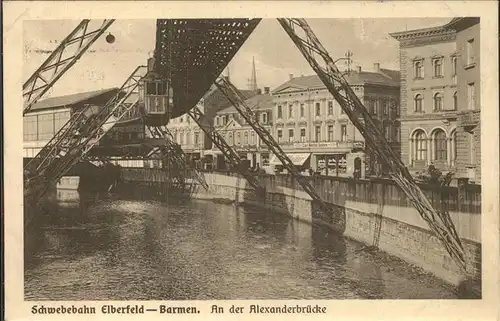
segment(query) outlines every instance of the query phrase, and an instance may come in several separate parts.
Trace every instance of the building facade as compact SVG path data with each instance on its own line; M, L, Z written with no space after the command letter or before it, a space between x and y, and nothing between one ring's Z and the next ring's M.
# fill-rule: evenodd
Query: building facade
M241 159L249 160L249 165L253 167L260 166L267 166L269 162L270 154L269 150L266 144L262 142L258 135L233 106L231 106L218 112L215 118L215 127L229 145L237 152ZM273 99L270 94L268 86L263 93L258 94L246 100L245 103L252 109L260 123L267 131L272 132L272 113ZM218 148L213 146L213 152L218 153Z
M189 115L185 114L184 115L171 119L167 127L171 132L176 142L178 143L189 158L194 160L198 160L208 156L212 157L212 141L191 118ZM218 112L232 105L223 94L213 85L210 89L198 103L194 108L198 108L205 116L206 120L213 126L215 126L215 119ZM244 97L250 97L256 94L253 90L239 90Z
M475 98L479 74L475 75L473 64L469 64L466 52L478 49L478 44L473 42L469 46L467 40L461 41L460 38L467 38L473 31L463 31L463 36L459 37L454 24L458 20L454 19L448 25L395 33L391 34L400 43L401 95L401 123L402 159L412 173L426 170L431 164L442 171L456 173L459 177L464 175L466 171L465 167L472 168L476 159L471 159L470 154L476 154L472 147L465 147L464 140L475 141L474 133L467 139L459 116L463 110L476 103L469 100L467 95ZM465 131L474 130L468 127Z
M373 157L365 152L364 138L350 121L348 117L321 81L317 75L311 76L294 77L290 75L289 81L276 88L273 92L273 128L274 136L287 154L304 154L309 155L310 168L314 171L327 175L351 175L355 169L352 164L356 158L356 169L364 172L366 167L373 172L377 166ZM399 155L400 150L399 99L399 72L380 68L380 64L374 64L374 71L367 72L358 67L345 76L354 91L372 115L387 139Z
M458 18L452 20L447 27L456 29L457 63L458 112L457 137L457 149L456 158L457 176L468 178L471 182L481 183L481 161L480 112L481 108L480 93L480 23L479 18Z
M53 137L70 118L73 112L78 111L86 105L93 105L99 107L104 106L106 102L116 95L118 88L112 88L63 96L48 98L37 102L23 118L23 154L24 158L34 158L38 153Z

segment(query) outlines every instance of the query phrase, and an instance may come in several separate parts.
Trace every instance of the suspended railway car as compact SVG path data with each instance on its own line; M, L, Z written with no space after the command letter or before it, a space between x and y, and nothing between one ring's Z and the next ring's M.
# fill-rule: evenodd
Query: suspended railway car
M154 58L148 58L148 73L139 83L139 105L145 125L152 126L159 126L168 124L173 106L173 91L167 80L160 77L154 70Z

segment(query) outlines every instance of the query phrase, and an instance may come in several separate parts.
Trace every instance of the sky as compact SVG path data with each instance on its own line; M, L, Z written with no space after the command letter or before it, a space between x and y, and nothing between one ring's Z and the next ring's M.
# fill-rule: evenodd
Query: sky
M115 42L109 45L102 36L91 47L92 52L88 52L59 80L45 97L55 96L120 86L138 65L145 64L148 57L152 55L154 49L156 20L116 20L107 31L115 36ZM437 26L447 23L450 18L406 18L402 19L390 18L384 19L307 19L309 24L333 59L343 57L348 50L353 53L352 60L353 67L360 65L364 71L372 71L374 63L380 63L381 68L399 69L399 44L388 33ZM312 70L286 33L275 19L263 19L229 64L231 81L240 89L247 88L252 69L252 59L255 59L258 88L268 87L275 88L288 80L289 74L297 76L314 74ZM79 24L79 20L33 20L24 22L24 57L23 76L26 80L43 62L49 54L39 50L50 51L56 48L58 42L68 35Z

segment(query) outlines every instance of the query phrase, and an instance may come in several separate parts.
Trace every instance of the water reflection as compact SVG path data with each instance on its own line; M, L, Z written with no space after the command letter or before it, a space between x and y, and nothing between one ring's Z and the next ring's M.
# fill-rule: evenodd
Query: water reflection
M294 221L285 216L258 209L196 201L182 205L168 205L155 201L135 201L67 192L57 194L44 207L26 238L25 294L27 299L75 300L208 299L318 299L373 298L442 298L453 297L452 290L433 278L421 279L413 278L408 265L393 262L384 256L359 251L361 245L345 239L326 229Z

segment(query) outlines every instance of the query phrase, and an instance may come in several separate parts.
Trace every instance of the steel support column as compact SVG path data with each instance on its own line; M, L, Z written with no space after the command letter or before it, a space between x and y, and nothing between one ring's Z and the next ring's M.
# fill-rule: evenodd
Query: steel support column
M151 134L153 138L159 138L165 140L165 146L162 148L158 148L156 152L165 152L169 155L168 160L173 162L178 169L185 171L189 170L185 153L183 151L180 145L174 142L172 135L168 129L164 126L149 126L147 127ZM190 173L192 173L195 179L204 189L208 189L208 185L205 180L202 173L201 173L195 169ZM151 157L153 154L150 154Z
M139 81L146 73L148 69L144 66L138 66L122 86L116 95L106 103L106 105L94 116L85 115L85 110L79 113L73 114L71 118L52 139L35 157L27 166L28 171L34 171L36 175L36 179L27 181L26 188L28 192L32 191L40 191L35 199L40 197L44 194L48 187L56 182L77 162L89 152L92 147L96 145L99 141L120 119L132 109L136 107L138 102L138 87ZM136 100L130 103L126 101L132 94L136 94ZM46 188L32 188L34 184L44 184Z
M211 123L199 109L195 107L189 111L188 110L188 115L192 118L211 140L219 149L230 163L248 182L257 192L260 195L264 197L265 195L265 189L254 175L251 174L248 170L243 167L241 160L238 155L227 143L220 135L215 129Z
M354 125L364 137L367 146L377 157L381 161L391 169L391 176L398 185L406 194L411 202L457 264L467 274L467 268L464 249L448 212L437 212L415 182L405 166L389 144L369 113L354 92L324 47L304 19L293 19L279 18L278 21L317 74ZM325 66L321 66L316 56L322 60Z
M332 210L332 206L324 202L320 196L306 178L298 171L293 163L269 132L259 123L258 119L252 110L245 102L245 97L238 91L236 87L225 78L221 77L215 83L218 89L225 95L235 108L245 120L253 129L262 140L276 156L281 161L283 165L292 175L302 187L320 207L324 214L329 215Z
M88 49L108 28L114 21L114 19L104 19L101 24L95 27L90 26L91 20L86 19L81 22L59 45L23 85L23 90L24 104L23 115L30 111L32 107L57 81L65 72L71 68Z

